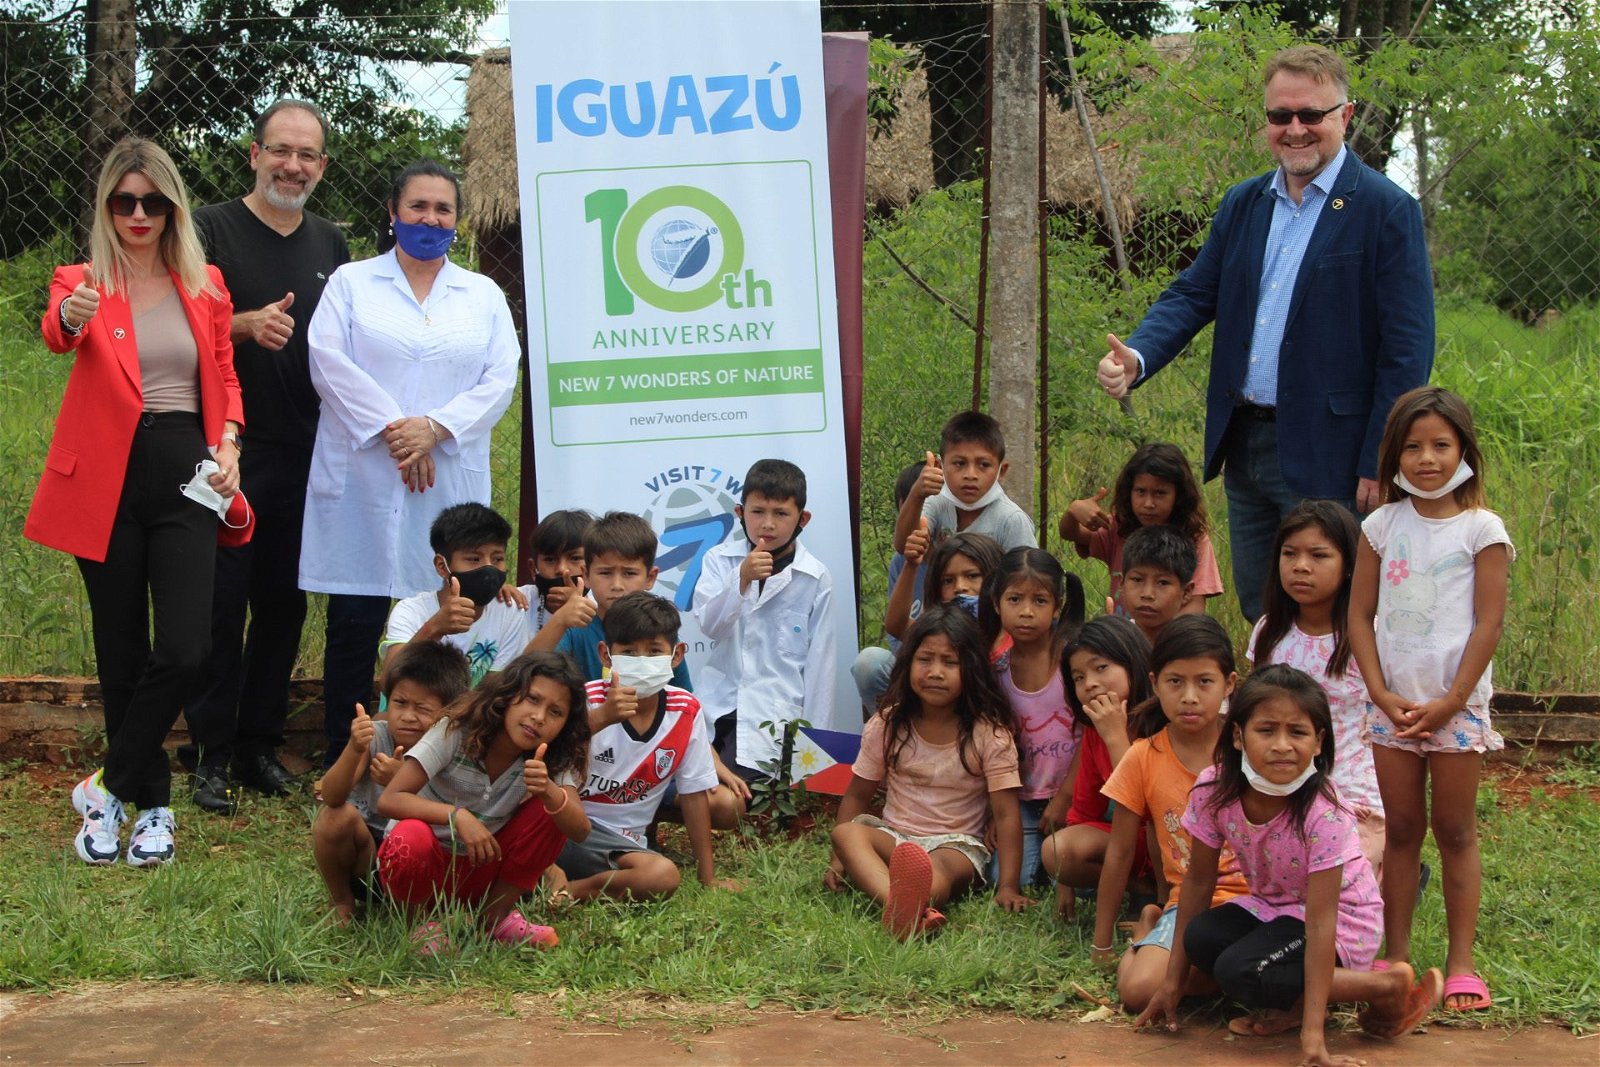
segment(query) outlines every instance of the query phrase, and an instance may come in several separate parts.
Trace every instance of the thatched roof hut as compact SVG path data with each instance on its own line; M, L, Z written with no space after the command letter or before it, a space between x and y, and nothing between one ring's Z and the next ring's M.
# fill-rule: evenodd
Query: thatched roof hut
M463 150L470 203L470 224L481 235L516 227L520 214L509 48L483 51L470 73L467 92L468 125ZM934 187L930 115L925 74L913 65L900 89L898 113L889 133L869 137L866 158L866 200L882 207L902 207ZM1100 214L1101 195L1080 123L1070 105L1064 109L1048 101L1046 170L1049 198L1054 205ZM1101 153L1120 216L1127 221L1136 207L1133 185L1137 164L1134 152L1109 150ZM1129 117L1117 111L1104 116L1088 105L1097 141L1103 147L1112 146ZM1174 36L1155 40L1157 49L1171 56L1187 47L1186 38Z

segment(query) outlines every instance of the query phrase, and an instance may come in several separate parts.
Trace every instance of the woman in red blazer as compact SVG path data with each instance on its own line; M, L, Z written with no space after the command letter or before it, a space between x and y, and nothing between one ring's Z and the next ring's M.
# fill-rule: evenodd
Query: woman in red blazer
M231 301L215 268L207 267L192 225L185 188L169 155L150 141L129 137L111 149L99 176L89 264L58 267L42 322L43 339L53 352L74 354L74 363L42 475L26 524L26 537L76 556L89 597L108 739L105 767L74 787L72 799L84 822L74 842L80 858L96 865L116 862L129 807L140 811L127 847L127 863L140 866L169 862L175 855L170 768L163 744L209 648L212 576L219 519L217 512L182 493L203 460L214 459L219 469L205 480L223 498L235 494L243 410L229 336Z

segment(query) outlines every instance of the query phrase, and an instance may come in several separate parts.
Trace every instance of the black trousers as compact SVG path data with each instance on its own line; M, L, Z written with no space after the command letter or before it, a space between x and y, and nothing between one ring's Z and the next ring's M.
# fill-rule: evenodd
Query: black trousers
M1285 916L1264 923L1240 905L1229 903L1214 907L1192 919L1185 931L1184 946L1192 964L1212 977L1226 995L1252 1009L1290 1009L1304 992L1305 922Z
M219 519L216 513L182 495L179 488L194 476L196 464L209 456L198 414L178 412L142 415L133 439L128 466L105 561L77 560L87 591L109 743L103 784L117 798L140 809L170 804L171 766L163 744L209 651L213 565Z
M254 444L240 457L241 485L255 514L256 527L249 545L217 549L211 620L212 654L201 673L196 694L184 712L192 740L180 752L186 762L222 771L232 762L275 753L283 745L290 679L296 661L307 607L306 594L298 588L298 568L311 450L290 445Z
M348 740L356 702L362 703L370 715L377 713L373 698L377 649L383 634L391 603L388 597L329 593L327 609L326 646L324 665L324 723L328 746L324 756L325 767L336 760Z

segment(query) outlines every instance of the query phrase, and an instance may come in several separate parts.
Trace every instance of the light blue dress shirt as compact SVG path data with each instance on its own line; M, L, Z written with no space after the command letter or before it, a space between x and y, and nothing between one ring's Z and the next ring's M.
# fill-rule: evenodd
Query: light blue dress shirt
M1250 356L1242 392L1245 402L1265 407L1276 407L1279 356L1292 294L1310 239L1349 151L1343 145L1334 159L1303 189L1301 203L1296 204L1289 194L1281 166L1273 175L1268 194L1275 200L1263 262Z

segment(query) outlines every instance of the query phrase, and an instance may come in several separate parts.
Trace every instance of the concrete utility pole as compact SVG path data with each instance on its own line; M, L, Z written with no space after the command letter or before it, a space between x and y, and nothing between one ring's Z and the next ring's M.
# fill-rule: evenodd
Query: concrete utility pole
M991 343L988 409L1004 428L1010 471L1004 482L1008 495L1030 515L1035 514L1037 429L1038 203L1041 5L1037 0L990 0L994 5L992 52L991 160L989 169L990 233L988 314Z
M80 128L83 174L81 181L80 242L86 250L88 231L98 206L94 201L94 193L102 161L113 145L129 132L128 123L133 108L137 46L135 0L88 0L85 9L86 100Z

